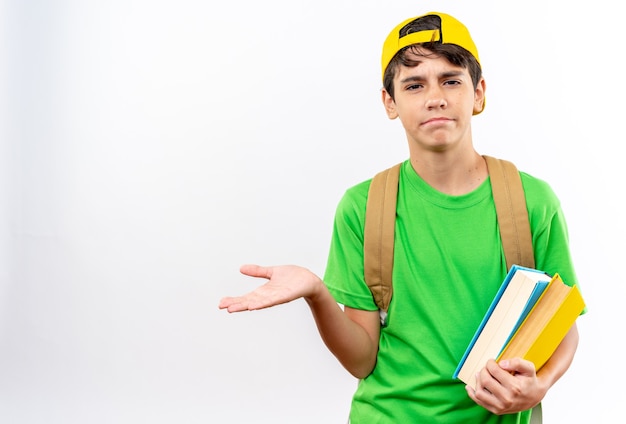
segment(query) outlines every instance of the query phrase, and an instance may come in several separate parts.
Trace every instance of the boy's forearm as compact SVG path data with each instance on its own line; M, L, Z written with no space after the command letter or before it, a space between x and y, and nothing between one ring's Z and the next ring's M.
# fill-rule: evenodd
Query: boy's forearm
M374 339L361 325L348 317L334 299L324 284L314 299L308 297L306 300L311 310L319 332L328 349L333 353L344 367L353 375L358 378L364 378L371 372L375 364L378 347L377 335Z

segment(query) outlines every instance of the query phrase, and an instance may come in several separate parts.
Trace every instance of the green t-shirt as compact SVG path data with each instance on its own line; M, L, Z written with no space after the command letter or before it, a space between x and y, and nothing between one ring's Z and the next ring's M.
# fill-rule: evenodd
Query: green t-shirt
M451 377L475 331L507 272L489 179L470 193L459 196L446 195L430 187L415 172L407 160L402 166L398 194L393 276L394 293L388 312L388 325L381 329L377 364L369 376L360 381L352 402L350 416L351 424L389 424L426 422L449 423L523 423L528 421L529 412L500 416L493 415L469 398L461 381ZM363 277L363 238L366 200L370 179L347 190L337 208L328 262L324 279L330 291L338 303L357 309L378 310ZM550 273L558 272L567 284L577 284L568 246L567 229L558 199L547 183L521 172L527 202L537 268Z

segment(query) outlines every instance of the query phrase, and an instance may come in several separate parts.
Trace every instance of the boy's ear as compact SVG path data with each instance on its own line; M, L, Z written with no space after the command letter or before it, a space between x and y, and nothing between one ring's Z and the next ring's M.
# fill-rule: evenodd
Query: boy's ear
M390 94L383 88L381 92L382 101L386 112L389 119L394 119L398 117L395 102Z
M477 85L475 92L475 95L473 113L474 115L478 114L482 112L485 106L485 99L486 83L484 78L482 78Z

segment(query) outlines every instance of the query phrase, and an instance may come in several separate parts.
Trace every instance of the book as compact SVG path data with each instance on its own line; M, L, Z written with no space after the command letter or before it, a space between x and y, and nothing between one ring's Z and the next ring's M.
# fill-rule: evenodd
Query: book
M554 352L586 306L578 286L570 286L564 283L557 273L553 280L502 351L497 359L497 361L518 357L528 360L534 363L536 371L541 368Z
M507 274L475 333L468 346L452 377L458 379L475 388L475 376L485 365L489 359L496 359L524 321L538 300L554 278L542 271L517 265L513 265Z

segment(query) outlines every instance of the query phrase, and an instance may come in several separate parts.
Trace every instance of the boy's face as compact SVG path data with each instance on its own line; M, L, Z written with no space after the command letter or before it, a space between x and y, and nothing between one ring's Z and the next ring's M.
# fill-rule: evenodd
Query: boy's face
M398 66L394 81L394 100L384 89L382 94L385 108L390 119L400 118L410 143L422 149L437 151L444 151L464 143L471 143L471 119L474 112L482 110L484 98L485 84L483 78L474 90L471 78L467 69L455 66L442 57L415 57L420 63L414 67Z

